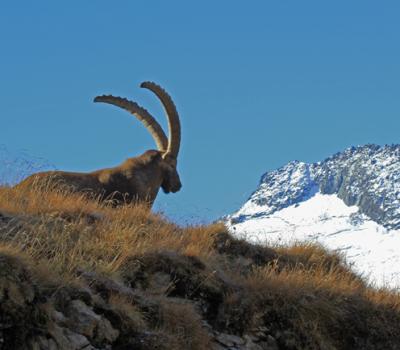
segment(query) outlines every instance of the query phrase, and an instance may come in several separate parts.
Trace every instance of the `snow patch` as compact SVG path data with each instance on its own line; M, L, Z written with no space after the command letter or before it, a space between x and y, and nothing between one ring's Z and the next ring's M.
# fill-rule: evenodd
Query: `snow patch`
M357 206L348 206L334 194L326 194L316 193L313 197L272 213L253 217L249 220L237 221L237 214L229 218L227 222L228 227L233 234L249 241L264 244L290 244L294 242L317 242L329 249L343 253L347 261L352 265L353 269L377 286L387 286L393 288L400 288L400 230L389 230L370 219L365 215L360 213ZM239 213L247 215L265 212L262 207L254 204L246 204Z

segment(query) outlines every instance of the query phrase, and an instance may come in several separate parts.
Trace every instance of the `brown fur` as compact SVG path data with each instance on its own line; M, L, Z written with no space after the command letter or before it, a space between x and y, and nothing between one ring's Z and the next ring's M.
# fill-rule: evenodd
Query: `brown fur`
M161 186L166 193L179 191L181 184L176 168L176 160L167 157L163 158L162 152L154 150L149 150L140 156L128 159L120 165L112 168L103 169L88 173L84 173L57 171L43 172L31 175L16 186L21 187L44 189L65 188L70 191L75 192L83 192L101 199L102 200L110 199L118 203L147 202L151 207Z
M39 173L32 175L17 185L18 187L35 188L41 190L54 190L65 189L69 191L83 193L101 200L112 200L117 203L146 202L151 206L155 199L160 187L167 193L180 191L181 183L176 169L181 137L181 130L179 117L174 104L171 98L166 91L154 82L143 82L140 86L153 92L161 101L166 111L169 131L168 140L162 128L150 113L136 103L123 98L110 95L97 96L93 101L111 104L128 111L141 121L156 141L158 151L150 150L140 156L128 159L120 165L113 168L103 169L88 173L82 173L55 171Z

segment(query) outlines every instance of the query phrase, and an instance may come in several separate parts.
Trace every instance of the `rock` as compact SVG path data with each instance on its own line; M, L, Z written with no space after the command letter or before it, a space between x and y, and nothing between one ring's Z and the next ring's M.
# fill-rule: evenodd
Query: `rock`
M279 347L277 342L275 338L270 335L268 335L267 338L266 342L271 350L279 350Z
M252 342L247 344L243 347L239 349L244 350L267 350L267 349L269 350L269 348L265 348L258 344Z
M221 344L217 342L212 342L211 345L211 350L226 350L227 348Z
M240 349L247 350L279 350L279 347L277 341L272 336L268 335L266 340L264 341L254 342L251 338L247 338L248 340L246 343L245 347L244 347Z
M45 338L44 336L39 336L30 342L29 347L30 349L35 350L57 350L59 349L56 342L52 339Z
M58 348L56 342L52 339L48 339L48 341L47 348L44 348L44 350L58 350Z
M92 339L94 335L94 331L102 317L94 313L92 309L88 307L85 303L80 300L73 300L70 304L68 312L69 321L68 324L69 327L76 332L84 335Z
M277 341L279 344L279 346L285 349L291 350L292 349L296 349L296 335L294 332L287 330L286 330L281 333L278 332L277 337ZM279 334L279 338L278 336Z
M110 343L111 343L117 339L119 335L119 331L113 328L111 324L107 319L103 318L102 318L98 325L97 330L96 340L101 341L105 340Z
M66 324L67 320L67 319L63 313L56 310L52 310L51 313L52 320L57 323L57 324L62 326Z
M228 347L232 347L238 345L243 345L245 344L245 340L242 338L238 336L230 334L222 333L218 333L215 337L215 338L219 343Z
M94 272L88 272L83 270L79 270L79 275L91 286L91 290L100 295L103 299L108 300L111 295L118 295L126 297L130 299L135 299L135 295L131 288L127 287L122 283L116 280L113 280L100 275Z
M64 333L72 346L73 346L74 349L82 349L86 347L91 345L88 339L84 336L83 335L72 332L70 330L66 329L65 328Z
M255 342L255 343L261 340L260 339L260 338L256 336L253 334L247 334L242 337L245 339L246 343Z
M82 343L83 343L82 339L78 337L79 338L76 338L72 336L72 332L68 330L65 328L60 327L52 323L49 327L48 331L51 336L56 344L57 344L57 349L67 350L71 350L82 349L77 346ZM73 342L76 340L77 344ZM69 337L66 336L69 335Z
M97 314L88 306L80 300L73 300L70 304L68 314L69 318L67 324L69 328L75 332L83 335L98 342L106 341L112 343L119 335L119 331L113 328L110 321Z

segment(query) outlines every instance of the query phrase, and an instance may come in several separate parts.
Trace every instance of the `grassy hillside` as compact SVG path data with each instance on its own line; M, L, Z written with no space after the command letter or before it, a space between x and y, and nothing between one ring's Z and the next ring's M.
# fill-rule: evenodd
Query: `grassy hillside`
M233 238L221 223L208 226L181 227L139 206L110 207L73 195L1 188L0 193L0 349L299 349L400 349L400 297L392 291L372 289L350 270L340 256L328 253L318 246L300 245L284 248L256 246Z

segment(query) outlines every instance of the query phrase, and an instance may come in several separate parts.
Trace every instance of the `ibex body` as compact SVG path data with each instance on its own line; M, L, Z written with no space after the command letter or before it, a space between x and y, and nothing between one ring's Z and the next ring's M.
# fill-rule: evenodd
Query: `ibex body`
M43 172L32 175L17 185L18 187L57 188L65 188L69 191L87 193L101 199L111 199L118 202L129 203L133 201L145 202L152 206L160 187L167 193L180 191L181 184L177 168L177 159L180 143L180 123L178 114L170 96L159 86L151 82L143 82L141 86L149 89L155 93L164 105L168 119L169 135L169 140L158 123L146 110L135 103L122 98L109 95L96 97L94 101L109 103L125 109L137 117L147 128L157 143L158 150L150 150L139 156L128 159L120 165L112 168L103 169L87 173L81 173L58 171Z

